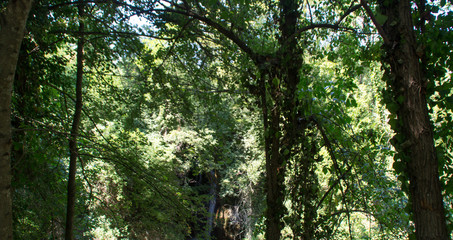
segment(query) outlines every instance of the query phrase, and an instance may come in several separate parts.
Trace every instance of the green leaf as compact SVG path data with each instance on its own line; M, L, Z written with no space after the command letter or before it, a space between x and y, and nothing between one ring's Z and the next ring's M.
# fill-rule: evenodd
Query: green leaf
M402 161L401 160L397 160L393 163L393 167L396 172L398 172L398 173L403 171L404 169L404 165Z
M14 142L13 145L13 149L16 151L18 151L22 149L23 147L23 145L19 142Z
M377 13L379 14L375 14L377 15L375 16L377 21L380 25L384 25L386 22L388 18L388 16L381 14Z
M388 109L390 113L396 113L398 111L399 107L399 105L395 103L391 102L393 103L388 103L387 105L387 109Z
M283 155L287 156L287 154L288 156L290 152L286 147L283 152Z

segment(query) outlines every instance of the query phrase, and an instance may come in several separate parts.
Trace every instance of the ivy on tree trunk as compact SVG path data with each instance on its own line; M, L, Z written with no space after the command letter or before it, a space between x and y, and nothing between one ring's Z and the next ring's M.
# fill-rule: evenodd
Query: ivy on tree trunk
M427 68L423 53L418 45L411 12L411 1L407 0L379 1L380 14L385 18L385 23L374 22L384 41L384 47L386 54L383 60L384 66L388 66L386 70L386 75L390 96L387 100L387 105L392 114L390 122L396 134L392 142L398 153L394 166L396 171L400 174L404 185L409 181L408 189L410 204L415 225L415 237L420 240L449 239L439 177L439 168L427 103L426 89L428 80L423 71ZM370 9L364 4L368 13L375 20Z

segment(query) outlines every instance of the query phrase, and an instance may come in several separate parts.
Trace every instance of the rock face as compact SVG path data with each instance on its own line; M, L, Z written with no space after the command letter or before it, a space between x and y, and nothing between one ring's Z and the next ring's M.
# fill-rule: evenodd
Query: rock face
M226 240L243 239L244 235L242 229L243 231L243 226L241 226L241 221L240 217L239 206L235 205L224 204L218 208L216 212L216 224L213 231L213 236L218 240Z
M242 239L245 237L244 225L242 227L243 218L240 214L241 210L238 204L237 205L238 199L233 197L221 198L219 194L220 187L218 183L220 177L218 172L212 169L211 171L194 175L190 170L185 177L190 187L197 188L198 194L201 196L206 196L207 200L205 204L206 210L205 214L199 214L197 223L190 228L194 230L188 240L203 239L229 240Z

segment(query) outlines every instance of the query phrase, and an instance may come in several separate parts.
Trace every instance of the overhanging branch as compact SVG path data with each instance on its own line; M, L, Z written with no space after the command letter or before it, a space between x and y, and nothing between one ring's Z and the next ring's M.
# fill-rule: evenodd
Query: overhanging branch
M390 45L390 41L386 33L381 25L377 20L371 9L368 5L368 4L367 0L361 0L361 3L365 10L368 15L371 19L376 28L383 39L385 44L388 45Z
M143 34L131 32L113 31L108 32L96 31L87 31L82 33L75 31L53 31L50 33L59 34L68 34L76 36L84 35L88 35L109 36L130 37L146 37L160 40L164 40L171 41L169 40L174 40L177 38L170 38L160 37L153 35L147 34Z
M215 29L221 33L233 42L252 59L255 63L260 64L261 62L261 56L256 53L243 41L236 35L233 31L226 28L220 24L211 19L197 14L191 11L181 11L173 9L166 9L161 11L165 12L169 12L184 15L200 21ZM160 10L155 10L158 11Z
M338 30L344 30L351 31L355 32L356 31L352 28L340 26L341 22L348 16L355 11L361 8L363 4L357 4L359 5L354 5L349 7L347 11L334 23L313 23L307 26L304 26L294 33L292 37L297 37L302 33L313 29L320 28Z

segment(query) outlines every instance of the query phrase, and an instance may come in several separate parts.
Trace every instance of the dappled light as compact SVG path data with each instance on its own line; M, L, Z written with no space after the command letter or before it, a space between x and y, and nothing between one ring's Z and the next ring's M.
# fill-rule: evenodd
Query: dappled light
M292 239L390 239L445 240L452 238L453 223L453 152L452 32L453 16L451 1L368 0L306 0L252 1L248 0L112 1L8 0L0 3L0 226L0 239L179 239L183 240Z

